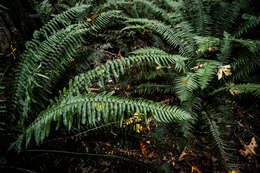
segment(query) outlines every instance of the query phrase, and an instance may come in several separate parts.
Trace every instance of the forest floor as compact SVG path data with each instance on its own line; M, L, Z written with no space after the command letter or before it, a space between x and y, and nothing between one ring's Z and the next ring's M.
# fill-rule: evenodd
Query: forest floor
M24 161L17 164L30 169L37 171L35 172L55 171L88 173L109 172L177 172L181 173L192 172L197 173L212 172L231 173L246 172L251 173L260 171L260 149L254 140L258 137L260 130L259 126L260 122L260 114L259 109L250 110L236 104L235 111L237 118L233 126L233 136L229 138L232 142L237 144L232 154L238 158L237 162L239 169L233 171L224 169L223 161L216 146L209 142L209 133L203 134L199 132L195 137L191 138L189 143L181 136L172 128L159 126L152 118L148 119L147 123L142 125L142 129L136 125L139 123L128 123L123 125L123 128L115 128L115 126L104 126L83 132L73 131L69 134L65 134L65 131L62 132L64 137L59 133L57 138L52 136L44 142L39 150L34 148L27 151L22 156Z

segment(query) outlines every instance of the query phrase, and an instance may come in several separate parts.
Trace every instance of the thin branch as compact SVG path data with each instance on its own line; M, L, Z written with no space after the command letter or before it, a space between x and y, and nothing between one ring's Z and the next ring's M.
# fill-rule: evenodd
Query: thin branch
M38 152L42 153L42 152L46 153L61 154L78 156L87 157L91 156L96 157L106 157L114 159L118 159L127 161L142 165L145 165L145 163L142 163L138 161L134 160L128 158L115 155L103 154L87 153L72 152L68 151L58 150L27 150L24 152Z

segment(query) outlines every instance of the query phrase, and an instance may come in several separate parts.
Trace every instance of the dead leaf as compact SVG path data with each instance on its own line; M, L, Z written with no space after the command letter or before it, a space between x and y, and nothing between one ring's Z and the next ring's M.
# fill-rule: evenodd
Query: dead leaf
M194 173L192 172L201 173L201 172L197 167L193 166L192 166L192 168L191 172Z
M240 141L244 148L244 150L240 149L242 150L239 150L240 154L244 156L245 157L247 157L249 154L249 156L254 155L256 154L255 149L258 145L257 144L254 136L251 140L250 144L246 145L242 139L240 139Z
M238 94L242 93L239 89L235 88L236 89L230 89L229 91L234 97L234 95L238 95Z
M197 56L198 55L202 52L201 51L199 48L196 52Z
M231 66L230 65L226 65L224 66L220 66L218 72L217 71L218 80L220 80L223 76L223 72L226 76L230 76L232 74L231 71Z
M140 142L140 148L145 159L146 158L147 158L146 146L145 145L142 141L138 141Z
M190 82L186 80L182 80L182 82L188 85L190 84Z
M152 152L148 155L148 158L153 158L155 154L154 151Z
M86 18L88 19L85 21L90 22L93 20L91 18Z
M220 80L221 79L223 75L222 74L222 68L219 68L218 73L217 71L218 80Z
M99 91L99 88L89 88L90 92Z

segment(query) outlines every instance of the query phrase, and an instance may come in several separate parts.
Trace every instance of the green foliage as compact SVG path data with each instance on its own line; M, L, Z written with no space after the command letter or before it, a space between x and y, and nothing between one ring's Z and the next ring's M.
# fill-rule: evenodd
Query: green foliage
M26 145L28 145L30 141L32 134L34 134L36 143L38 144L43 141L45 137L49 135L52 121L58 121L56 128L57 130L62 123L70 130L73 124L73 121L77 121L75 123L80 129L81 124L83 125L87 124L91 126L99 124L100 122L107 123L110 121L115 121L119 120L122 127L123 120L128 117L124 117L125 111L129 116L135 112L142 113L146 116L151 113L154 118L159 122L166 123L182 121L189 121L193 118L189 114L182 110L175 107L168 106L153 102L140 99L130 99L115 97L107 95L99 95L87 94L83 96L71 97L66 97L66 99L51 106L46 109L37 116L37 117L26 130L25 134L26 138Z
M5 107L1 106L4 100L0 97L0 112L4 110L11 114L19 124L12 124L21 131L11 148L22 149L25 140L25 149L31 146L31 139L33 134L38 145L53 132L54 121L57 129L64 126L69 130L73 128L80 130L82 126L88 128L118 120L120 125L135 112L142 113L146 116L153 116L157 122L168 125L175 122L178 131L188 138L193 134L192 130L193 126L204 124L208 127L224 161L230 158L229 150L222 133L215 118L222 113L219 109L220 105L229 110L232 109L224 102L217 102L220 92L234 91L232 95L225 95L225 99L232 99L239 95L243 96L249 93L258 98L260 94L259 79L253 75L259 68L259 41L241 37L259 25L259 18L252 15L243 14L243 7L236 2L195 0L172 1L168 0L153 1L145 0L75 1L55 1L43 0L40 5L41 15L46 8L47 22L39 31L35 31L32 40L26 43L26 49L15 66L15 77L6 84L7 77L1 67L0 90L0 96L11 87L12 94L5 94L9 104ZM174 106L159 103L151 100L143 99L156 94L162 99L167 95L177 100ZM227 75L220 69L226 65L230 65L232 74ZM130 86L126 89L114 90L117 86L125 82ZM224 115L222 120L234 118L232 114ZM241 21L241 15L243 20L239 27L236 26L237 21ZM218 71L222 74L222 78L217 78ZM134 98L138 92L141 99ZM235 166L223 163L229 168ZM54 14L53 20L47 19ZM93 88L98 92L93 94Z

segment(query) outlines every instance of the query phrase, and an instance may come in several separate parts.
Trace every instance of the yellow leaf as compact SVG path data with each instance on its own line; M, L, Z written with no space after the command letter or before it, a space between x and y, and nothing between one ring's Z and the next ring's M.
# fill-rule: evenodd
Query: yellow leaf
M237 89L230 89L229 91L233 96L236 95L240 94L242 92L240 90L236 88Z
M219 81L222 77L222 68L219 68L218 72L217 73L218 79Z
M14 55L14 53L16 50L16 49L12 44L10 45L11 51L7 56L8 57L12 55Z
M218 70L217 77L218 75L218 80L220 80L223 76L223 72L226 76L230 76L232 73L231 72L231 68L230 70L231 66L230 65L226 65L224 66L220 66Z
M228 170L228 173L240 173L240 171L238 170Z
M76 60L72 57L70 57L69 60L70 63L74 62Z
M138 133L140 133L143 129L141 124L136 124L133 126L133 130Z
M201 173L201 172L197 167L193 166L192 166L192 168L191 172L194 173L192 172Z

